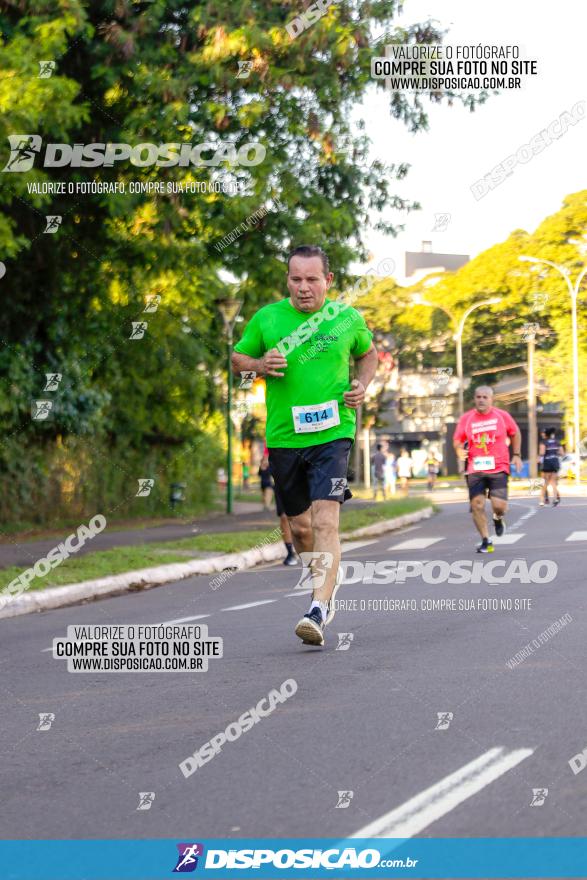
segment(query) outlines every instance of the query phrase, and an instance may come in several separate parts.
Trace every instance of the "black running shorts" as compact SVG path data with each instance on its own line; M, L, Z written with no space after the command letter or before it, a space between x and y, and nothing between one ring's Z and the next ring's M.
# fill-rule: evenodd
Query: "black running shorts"
M304 448L269 448L269 459L271 471L276 485L276 497L284 511L290 517L299 515L308 509L314 500L330 500L342 503L352 497L347 482L347 476L350 452L352 445L352 440L344 438Z
M508 496L508 482L509 476L506 472L490 473L475 472L466 474L467 483L469 492L469 499L471 500L476 496L483 495L500 499L507 500Z
M279 518L285 512L283 504L281 501L276 485L274 489L274 494L276 506L276 513Z

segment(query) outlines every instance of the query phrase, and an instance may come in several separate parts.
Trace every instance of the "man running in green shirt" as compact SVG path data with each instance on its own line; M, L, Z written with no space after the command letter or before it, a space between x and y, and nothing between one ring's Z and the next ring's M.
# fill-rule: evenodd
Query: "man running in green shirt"
M356 430L356 409L363 402L366 390L376 371L377 357L371 334L359 312L342 301L328 300L326 295L333 281L326 254L317 246L300 246L289 255L287 285L290 297L263 307L250 320L233 356L233 370L237 373L252 371L266 378L267 425L266 434L270 465L278 493L290 522L296 551L311 559L313 595L310 609L298 623L295 631L305 644L324 645L323 627L332 620L335 611L334 598L339 585L338 570L340 558L339 523L340 505L351 496L347 483L349 457ZM355 362L356 374L351 382L350 367L351 358Z

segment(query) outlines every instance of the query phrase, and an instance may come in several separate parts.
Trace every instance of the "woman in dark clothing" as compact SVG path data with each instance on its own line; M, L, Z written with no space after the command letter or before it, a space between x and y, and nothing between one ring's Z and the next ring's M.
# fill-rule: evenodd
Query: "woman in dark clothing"
M549 428L546 432L545 439L540 443L539 452L543 482L540 506L549 505L549 500L548 487L552 485L553 503L553 507L557 507L560 502L560 496L558 488L558 473L560 469L560 457L563 452L562 448L556 438L556 432L555 428Z

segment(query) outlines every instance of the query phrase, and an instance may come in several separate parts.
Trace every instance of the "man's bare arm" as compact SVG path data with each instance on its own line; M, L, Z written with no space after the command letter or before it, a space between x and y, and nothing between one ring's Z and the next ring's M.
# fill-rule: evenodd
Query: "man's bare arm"
M351 384L352 388L343 395L346 406L355 409L364 402L366 390L373 379L377 369L378 361L376 347L372 344L370 348L364 355L359 358L355 359L356 375Z
M287 366L287 359L275 349L271 349L261 358L255 358L237 352L233 352L232 357L232 369L234 373L249 372L253 372L258 376L267 376L282 377L285 375L283 371Z
M468 453L464 446L464 442L456 441L453 437L453 445L458 460L462 462L467 461Z

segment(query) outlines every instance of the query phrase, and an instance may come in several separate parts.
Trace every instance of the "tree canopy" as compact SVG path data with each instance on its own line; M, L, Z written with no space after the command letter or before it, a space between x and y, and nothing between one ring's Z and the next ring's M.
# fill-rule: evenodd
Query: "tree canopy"
M29 171L5 170L10 160L6 146L0 192L0 248L7 271L2 283L9 294L0 313L0 404L5 430L0 462L7 490L0 518L20 509L42 518L57 508L84 510L93 491L124 512L136 508L134 479L147 476L146 462L160 476L146 506L167 503L164 488L172 473L190 475L203 498L221 459L221 412L225 347L216 302L238 288L245 317L282 291L283 259L292 245L314 240L325 243L345 282L348 263L366 258L364 234L370 222L394 232L378 213L391 205L405 211L415 206L393 193L394 182L407 173L403 157L366 166L368 140L364 123L351 127L351 113L371 83L369 59L389 41L438 42L443 38L429 21L401 31L393 25L400 2L340 2L293 40L285 26L302 11L295 0L188 2L181 0L56 0L21 0L0 9L0 145L17 135L26 152L37 134L43 146ZM125 160L95 167L42 167L40 156L48 144L211 145L226 152L218 165L159 166ZM390 113L414 132L428 123L422 98L391 94ZM43 184L89 182L126 184L126 193L44 193ZM205 191L129 193L134 182L203 185ZM250 143L261 145L264 160L254 166L233 163L234 153ZM54 402L49 420L31 419L31 401L45 397ZM44 392L46 373L62 374L57 392ZM245 230L226 247L218 243L242 226ZM49 233L47 217L61 217L57 230ZM73 494L64 491L66 468ZM32 464L24 471L18 465L23 458ZM142 336L134 326L146 322Z

